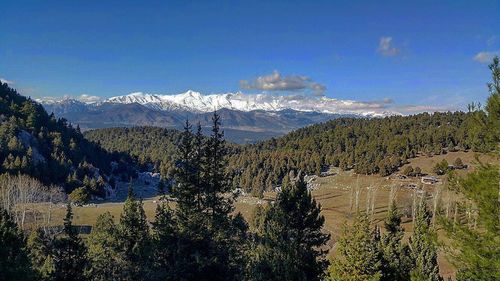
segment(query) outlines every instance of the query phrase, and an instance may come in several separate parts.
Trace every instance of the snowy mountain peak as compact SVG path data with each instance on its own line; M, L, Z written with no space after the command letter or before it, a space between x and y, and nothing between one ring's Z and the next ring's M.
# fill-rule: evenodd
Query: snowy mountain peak
M389 112L384 103L370 102L364 102L349 100L342 100L326 97L318 97L306 95L283 95L261 94L246 94L241 92L231 93L211 94L205 95L197 91L189 90L183 93L160 95L141 92L134 92L127 95L112 97L94 104L112 103L119 104L131 104L136 103L155 110L166 111L174 111L209 112L223 108L247 112L256 110L271 111L292 110L306 112L315 112L331 114L353 114L365 116L385 116L399 113L393 112ZM44 101L46 105L55 101Z

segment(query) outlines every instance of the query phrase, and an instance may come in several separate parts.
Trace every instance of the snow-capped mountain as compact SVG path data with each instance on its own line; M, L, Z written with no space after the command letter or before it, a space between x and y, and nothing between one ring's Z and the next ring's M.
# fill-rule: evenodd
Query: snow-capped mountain
M363 116L382 116L391 115L395 113L385 111L383 107L380 103L361 102L349 100L341 100L325 97L320 97L296 95L245 94L241 92L205 95L194 91L190 90L184 93L169 95L163 95L149 94L138 92L127 95L114 97L108 99L103 102L130 104L137 103L158 110L187 110L195 112L211 112L222 108L247 112L256 110L271 111L279 111L289 109L300 111L317 112L331 114L357 114Z
M204 95L194 91L189 91L180 94L166 95L148 94L139 92L98 101L92 95L80 100L67 98L59 99L37 99L45 106L46 110L66 119L73 124L78 124L82 130L109 127L149 126L172 127L181 128L186 118L195 123L199 122L204 126L209 126L213 110L218 110L228 139L237 142L251 142L261 139L284 134L292 130L312 124L346 116L357 117L367 116L371 117L384 116L393 114L385 111L384 103L349 101L323 97L292 95L246 94L240 92Z

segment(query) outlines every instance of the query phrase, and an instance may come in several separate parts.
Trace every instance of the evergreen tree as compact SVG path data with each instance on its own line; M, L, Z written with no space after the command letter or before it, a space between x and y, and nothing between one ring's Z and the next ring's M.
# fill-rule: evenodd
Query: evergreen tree
M35 280L30 261L28 257L24 235L8 212L6 210L0 209L0 280Z
M500 61L498 57L494 57L492 64L489 65L492 75L492 81L488 85L490 95L487 100L487 103L485 109L488 117L487 122L487 131L489 134L489 141L494 149L498 149L498 145L500 141Z
M227 166L227 149L225 145L224 134L220 127L220 117L215 111L212 120L212 132L204 147L204 161L202 161L202 170L203 176L201 184L205 189L205 206L211 216L212 222L212 228L223 226L224 223L228 222L228 215L233 211L232 198L224 195L232 189L226 170Z
M285 187L278 195L275 203L263 209L258 208L254 217L254 225L255 231L253 244L250 251L249 263L247 267L247 280L322 280L327 263L325 259L326 252L323 248L330 236L321 232L325 218L320 214L321 208L311 196L303 177L299 177L298 181Z
M398 210L395 202L393 201L390 205L386 219L384 224L386 232L382 235L380 247L382 258L381 266L382 275L381 280L388 281L398 281L409 280L411 268L411 260L409 256L410 255L408 246L402 243L402 239L404 235L404 230L401 225L401 215Z
M198 179L201 172L200 169L200 163L195 160L196 155L195 154L196 147L194 147L194 141L192 131L192 126L187 119L184 128L178 148L178 158L175 164L174 177L175 183L172 190L172 196L178 200L177 213L182 224L184 220L189 220L189 216L200 212L200 204L198 196L201 188L198 184Z
M500 214L500 204L498 199L500 187L500 172L498 168L487 164L480 166L478 170L468 175L464 178L450 180L453 189L459 192L473 205L473 211L476 215L470 219L458 220L442 218L442 223L451 242L451 248L446 248L452 262L458 270L457 275L457 280L461 281L476 280L500 280L500 224L499 220Z
M413 261L413 269L411 272L411 280L439 281L443 280L439 273L439 269L437 261L437 256L436 235L430 224L431 220L431 215L428 210L425 200L425 196L423 196L417 208L414 220L414 226L413 233L410 240L411 257Z
M482 164L477 170L463 178L456 178L453 174L449 180L451 189L456 191L463 195L472 208L474 215L463 221L458 218L448 219L442 217L441 221L451 242L452 247L447 249L452 262L458 270L456 277L458 281L481 280L500 280L500 203L499 199L500 189L500 171L497 165ZM486 111L489 119L486 128L490 135L491 146L497 148L500 140L500 72L499 60L496 56L490 66L493 80L489 85L490 95L487 102ZM478 127L483 125L478 121Z
M53 249L54 270L53 279L57 281L82 280L87 280L85 273L88 265L87 254L87 250L83 242L80 238L75 228L73 227L72 222L73 215L71 206L68 202L66 215L64 219L64 228L62 236L57 238L54 242Z
M204 272L212 263L211 237L208 228L208 214L204 207L205 191L200 183L201 171L201 165L203 154L197 152L202 150L204 145L198 137L194 138L191 130L191 126L187 120L179 144L174 173L174 184L172 190L172 197L176 199L177 203L174 213L176 223L177 239L174 251L177 253L175 263L169 266L172 271L173 279L195 280L204 278ZM170 227L168 220L169 213L164 208L157 210L157 225L155 231L158 239L166 239L167 236L162 237ZM171 261L168 257L164 262ZM162 243L167 241L156 241Z
M49 280L52 275L54 271L54 265L53 260L51 254L51 242L49 238L45 234L42 229L38 228L32 231L28 239L29 256L33 266L33 268L36 273L39 280Z
M382 275L381 268L381 263L377 245L374 242L370 230L368 217L364 214L358 213L353 221L352 226L344 225L341 236L337 244L337 255L328 269L328 273L327 280L342 281L376 281L380 280Z
M155 221L152 224L152 240L153 250L151 260L151 271L150 280L175 280L178 276L176 273L177 262L176 258L177 250L176 248L178 240L176 225L176 223L173 218L173 212L166 203L162 202L156 209Z
M147 263L149 258L150 246L149 228L143 206L142 200L136 200L131 183L128 192L128 196L123 209L118 227L120 250L123 256L123 263L122 272L125 280L139 280L145 276Z
M243 273L242 268L243 258L241 254L245 245L245 238L247 227L240 214L234 216L230 213L234 211L231 179L227 171L227 147L224 138L224 134L221 128L220 116L215 111L212 120L212 125L211 134L203 147L201 165L201 175L199 183L202 189L203 207L203 211L208 214L208 219L207 224L211 241L212 261L215 261L206 269L215 275L221 273L224 275L223 280L230 280L241 279Z
M212 135L207 141L201 134L201 126L198 126L197 133L193 136L191 130L191 126L186 122L179 149L178 157L174 174L174 184L172 196L177 200L177 206L174 212L175 220L177 224L176 262L174 275L179 279L194 280L235 280L241 277L242 251L246 226L240 216L232 216L233 200L230 192L231 186L231 181L226 172L226 146L220 127L220 117L215 113L213 119Z
M113 217L108 211L98 217L90 235L87 240L88 250L88 255L91 266L87 275L90 280L98 280L102 281L107 280L119 280L122 276L122 267L124 264L121 253L119 250L119 234L117 225L114 222Z

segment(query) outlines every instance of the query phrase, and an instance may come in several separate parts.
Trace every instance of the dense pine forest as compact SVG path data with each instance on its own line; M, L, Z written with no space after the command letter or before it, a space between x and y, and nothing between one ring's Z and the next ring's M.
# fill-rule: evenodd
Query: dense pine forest
M0 173L7 173L12 175L23 174L28 175L39 180L46 185L56 185L64 187L66 192L70 193L76 189L91 196L104 197L109 178L112 172L116 174L124 171L129 172L129 166L133 165L130 157L118 153L112 154L103 149L98 145L84 138L78 127L75 128L65 120L56 118L53 114L48 115L42 106L30 99L20 95L4 83L0 83L0 156L1 162ZM117 162L114 170L110 164L113 161Z
M331 166L339 167L345 170L353 169L358 174L378 174L386 176L394 172L409 159L422 154L430 156L459 150L464 151L470 150L479 151L488 150L485 137L474 124L476 118L485 118L482 112L474 112L436 113L432 114L424 113L411 116L397 116L370 119L356 118L338 119L297 130L283 137L245 146L229 145L229 166L233 174L233 185L255 194L260 194L281 184L284 177L290 170L319 175ZM168 178L172 171L174 151L180 135L176 130L149 127L123 128L103 129L85 132L85 137L98 143L111 152L126 152L138 158L141 163L153 163L157 170Z
M122 152L136 158L139 164L144 167L149 165L153 165L154 170L159 171L166 179L171 177L174 166L174 162L177 146L181 138L181 132L174 129L167 129L156 127L134 127L130 128L113 128L94 130L84 132L85 138L94 142L109 151L114 152Z
M412 234L405 240L401 213L392 199L382 228L372 224L369 213L358 209L350 222L345 223L333 249L329 249L327 243L331 237L322 229L325 221L320 208L303 180L306 173L320 173L328 164L362 173L378 173L386 175L417 154L438 154L450 151L471 149L498 156L500 139L500 63L497 57L491 65L492 81L489 85L490 95L484 109L472 107L470 113L441 113L379 119L341 119L299 130L285 137L245 147L234 147L225 143L220 117L214 112L210 136L204 136L187 121L183 132L176 134L165 149L173 155L163 154L153 150L141 155L139 140L129 141L128 133L119 141L128 143L102 149L97 143L111 143L111 139L95 132L96 142L86 141L78 130L46 113L34 102L19 95L5 84L1 85L1 143L4 174L0 186L2 203L7 202L12 194L3 192L18 177L35 177L45 184L61 184L67 188L75 173L78 183L84 184L78 173L91 165L95 170L93 179L102 172L111 174L118 161L134 164L123 152L131 153L144 164L150 160L161 167L163 161L170 161L169 174L173 179L169 194L161 193L154 219L147 221L141 198L137 198L131 184L120 216L116 221L109 212L101 214L88 236L81 236L73 224L73 205L68 201L61 231L52 232L36 227L30 229L22 227L23 216L18 216L27 202L18 202L14 205L2 204L0 212L0 280L354 280L416 280L443 281L437 260L438 251L443 250L457 270L454 278L459 281L480 280L500 280L500 203L499 198L500 168L481 162L477 169L462 177L450 172L448 188L458 195L454 216L443 216L440 208L430 209L425 191L413 199L417 202L412 219ZM251 189L263 190L274 184L283 184L274 202L260 205L248 221L234 210L234 183L246 181L245 172L251 178L263 178L252 182ZM156 132L154 128L130 130L137 136L143 132ZM438 228L446 237L446 241L438 241ZM328 250L335 250L335 255L327 259ZM164 131L158 129L156 135L165 137ZM113 134L120 135L124 131L118 128ZM165 143L161 140L152 144L159 145Z

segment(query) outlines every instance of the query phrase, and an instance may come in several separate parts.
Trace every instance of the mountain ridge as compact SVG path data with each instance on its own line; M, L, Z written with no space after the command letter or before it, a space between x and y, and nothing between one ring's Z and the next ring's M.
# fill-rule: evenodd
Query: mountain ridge
M361 102L350 100L340 100L323 96L319 97L307 95L282 95L260 94L247 94L240 92L232 93L230 92L218 94L204 94L191 90L177 94L152 94L141 92L136 92L126 95L117 96L94 102L85 102L79 101L83 104L98 106L105 103L124 104L129 104L136 103L152 109L167 111L213 112L224 108L246 112L257 110L272 111L280 111L290 109L303 112L315 112L329 114L355 114L364 117L383 117L391 115L400 115L400 113L387 110L381 104L372 102ZM53 105L78 99L62 98L64 99L45 99L41 98L36 100L45 105Z
M280 99L285 100L284 96L271 98L266 95L250 95L228 93L220 95L203 95L199 92L189 91L182 94L161 96L139 93L115 97L96 102L85 102L70 98L43 100L37 99L48 112L64 118L74 124L78 124L82 130L116 127L153 126L168 128L181 128L187 118L193 123L199 123L203 126L209 126L214 107L221 116L229 140L238 143L245 143L254 142L282 135L296 129L310 125L327 121L341 117L367 117L353 113L329 113L313 110L308 110L304 107L291 106L298 98L291 99L280 105Z

